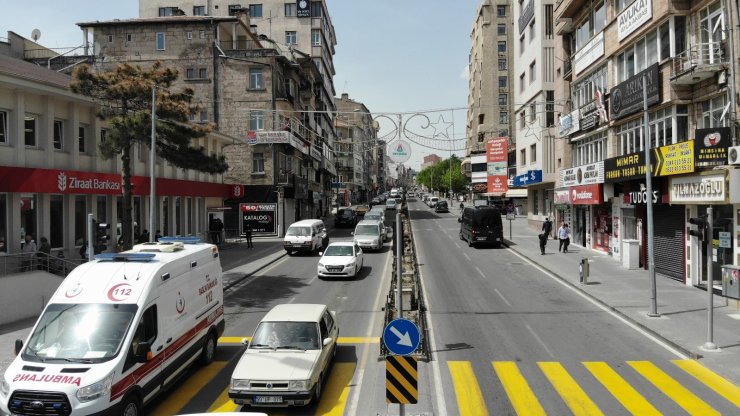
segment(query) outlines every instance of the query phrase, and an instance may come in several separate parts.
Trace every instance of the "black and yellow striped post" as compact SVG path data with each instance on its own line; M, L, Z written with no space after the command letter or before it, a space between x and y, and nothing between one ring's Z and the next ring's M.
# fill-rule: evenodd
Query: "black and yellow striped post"
M418 390L417 361L415 357L392 355L386 357L386 402L400 404L416 404L418 401Z

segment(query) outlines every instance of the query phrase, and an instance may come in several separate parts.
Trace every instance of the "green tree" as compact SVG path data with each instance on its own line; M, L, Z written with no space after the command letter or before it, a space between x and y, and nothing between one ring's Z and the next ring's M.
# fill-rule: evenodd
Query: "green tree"
M123 209L122 218L123 249L130 249L133 244L131 162L131 152L134 145L141 143L149 147L151 142L151 124L152 90L156 85L156 155L180 168L210 173L223 173L228 169L224 156L206 155L204 147L191 147L191 141L204 136L212 129L211 125L197 125L189 123L190 116L198 109L192 105L193 89L185 89L176 93L169 89L179 76L176 70L164 67L158 62L148 69L123 63L111 71L95 72L86 64L75 68L70 86L73 92L93 98L99 105L98 117L108 122L109 132L105 142L100 143L99 152L103 160L121 156L122 165ZM152 236L155 230L149 230Z
M457 193L464 190L469 181L462 173L461 168L461 160L454 155L449 158L440 162L422 169L417 175L416 179L417 183L424 185L427 189L435 189L448 196L450 190Z

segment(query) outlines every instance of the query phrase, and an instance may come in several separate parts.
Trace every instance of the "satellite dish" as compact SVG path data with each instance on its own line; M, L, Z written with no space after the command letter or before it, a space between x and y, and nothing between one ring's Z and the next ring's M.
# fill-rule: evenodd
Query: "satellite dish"
M41 33L39 29L33 29L32 32L31 36L34 42L38 41L41 35Z

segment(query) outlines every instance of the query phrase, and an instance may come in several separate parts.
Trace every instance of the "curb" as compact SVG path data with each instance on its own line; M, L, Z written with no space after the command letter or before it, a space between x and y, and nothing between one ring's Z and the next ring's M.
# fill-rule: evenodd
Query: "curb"
M521 251L514 248L509 247L508 240L504 239L506 246L528 260L538 265L563 282L579 291L593 301L617 314L624 319L637 326L651 335L659 339L692 359L698 360L704 357L700 354L695 352L669 339L638 321L625 314L619 310L603 301L572 282Z

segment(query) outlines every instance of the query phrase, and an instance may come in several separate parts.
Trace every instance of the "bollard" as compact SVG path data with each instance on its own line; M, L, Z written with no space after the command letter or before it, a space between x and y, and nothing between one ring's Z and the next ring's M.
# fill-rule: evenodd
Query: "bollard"
M579 265L579 273L580 283L586 285L588 284L589 268L588 258L582 258Z

